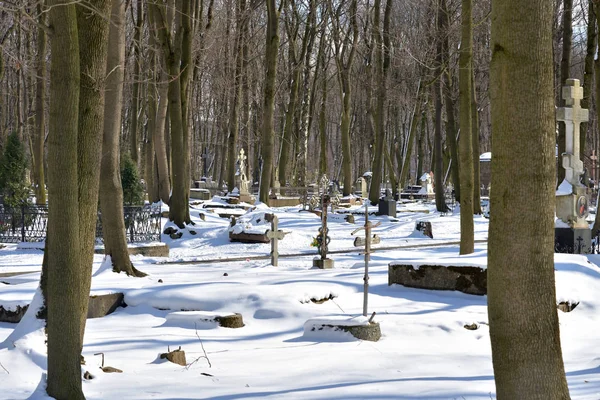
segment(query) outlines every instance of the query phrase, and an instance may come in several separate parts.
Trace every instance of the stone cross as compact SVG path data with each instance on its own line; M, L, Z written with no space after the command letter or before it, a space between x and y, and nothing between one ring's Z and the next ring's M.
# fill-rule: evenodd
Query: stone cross
M557 111L557 120L565 123L565 152L562 156L562 164L566 171L565 179L573 185L579 185L579 177L584 173L584 165L580 158L580 123L589 121L589 110L581 108L580 102L583 97L583 90L578 79L567 79L566 84L562 89L562 96L567 107L560 107Z
M271 243L271 264L274 266L278 266L278 255L279 257L278 248L278 241L284 238L285 234L282 230L278 230L278 217L273 214L266 214L265 216L266 220L271 220L271 229L266 232L266 236L270 239Z

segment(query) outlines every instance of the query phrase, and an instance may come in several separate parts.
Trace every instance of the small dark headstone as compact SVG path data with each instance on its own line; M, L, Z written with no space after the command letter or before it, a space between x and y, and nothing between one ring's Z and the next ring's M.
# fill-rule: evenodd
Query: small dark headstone
M162 279L158 279L158 283L163 283L163 280Z
M471 323L473 324L465 324L464 327L465 329L470 330L476 330L480 327L475 323Z
M224 273L223 276L229 276L228 273Z
M236 313L232 315L222 316L215 317L215 319L221 327L230 328L240 328L244 327L243 319L241 314L237 313Z
M385 215L390 216L395 218L396 216L396 201L392 198L387 196L379 199L379 204L378 202L379 208L378 215Z
M189 230L189 232L191 235L195 235L198 233L194 230Z

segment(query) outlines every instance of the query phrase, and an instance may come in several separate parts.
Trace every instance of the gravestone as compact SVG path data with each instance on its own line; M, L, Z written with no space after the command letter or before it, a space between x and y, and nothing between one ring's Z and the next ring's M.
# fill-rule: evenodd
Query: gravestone
M581 177L584 172L584 167L580 153L580 123L589 121L589 110L581 108L580 102L583 97L583 89L577 79L568 79L562 90L562 96L565 101L566 107L557 108L557 120L565 123L565 151L562 155L562 164L565 169L565 178L556 193L556 215L563 223L555 227L555 251L565 253L588 254L591 250L591 231L587 222L589 199L588 201L587 187L581 183Z
M361 196L363 198L367 198L368 196L368 187L366 179L364 177L360 177L358 180L360 184Z
M379 210L377 215L385 215L393 217L396 217L396 203L395 199L391 195L389 189L386 189L386 195L379 199Z

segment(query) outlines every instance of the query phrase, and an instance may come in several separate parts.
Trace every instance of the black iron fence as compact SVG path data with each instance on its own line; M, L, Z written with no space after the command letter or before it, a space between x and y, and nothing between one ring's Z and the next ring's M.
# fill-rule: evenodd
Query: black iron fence
M18 208L11 208L0 204L0 243L38 242L46 239L48 212L47 206L25 205ZM161 210L159 205L146 205L144 206L124 206L124 215L128 243L154 241L161 241ZM96 228L96 240L102 242L102 225L99 210Z

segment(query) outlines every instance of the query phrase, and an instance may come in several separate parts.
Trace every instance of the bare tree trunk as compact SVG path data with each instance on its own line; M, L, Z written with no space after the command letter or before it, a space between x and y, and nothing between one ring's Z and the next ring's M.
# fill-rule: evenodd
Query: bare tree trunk
M461 25L461 42L459 64L460 121L461 136L459 141L460 149L460 184L461 188L460 217L460 254L470 254L474 252L473 189L474 175L473 160L472 117L472 47L473 41L472 18L472 0L462 0Z
M588 9L587 41L586 50L583 85L584 89L584 95L581 101L581 107L587 109L591 107L593 90L592 90L594 79L594 59L598 42L597 37L595 11L593 0L589 0ZM582 158L585 153L586 147L586 141L589 128L589 124L586 122L581 124L580 145L580 150Z
M114 272L124 272L129 276L146 276L134 268L130 260L127 246L126 233L123 210L123 194L119 164L120 153L119 144L119 137L121 130L121 114L123 99L123 82L125 63L125 34L124 30L125 16L125 5L123 0L112 0L111 23L110 27L108 56L106 69L107 73L106 84L106 104L104 116L103 153L101 165L100 190L100 201L104 243L106 255L111 257Z
M143 0L137 0L136 4L137 12L137 17L135 23L135 31L133 39L134 43L134 66L133 79L134 79L132 91L133 91L132 104L130 115L130 150L131 158L137 166L139 165L138 144L138 120L140 97L140 69L142 60L141 59L141 37L143 22Z
M44 165L44 150L46 130L45 105L46 95L46 81L47 73L46 64L47 42L46 33L43 28L38 28L37 46L36 75L35 121L35 136L32 156L35 181L35 188L36 204L41 205L46 205L46 195ZM38 4L39 22L42 25L46 25L46 13L42 13L43 7L43 0Z
M563 363L556 303L554 260L555 177L555 112L553 87L552 32L553 3L543 0L493 0L490 82L493 136L492 147L492 190L488 254L488 308L493 365L498 399L518 399L525 395L530 400L570 399Z
M245 32L244 26L247 22L246 7L246 0L239 0L237 10L236 23L237 27L236 44L236 63L234 71L234 83L232 103L230 114L227 154L226 177L228 190L232 191L235 186L235 177L236 167L239 124L239 114L241 102L243 70L244 63L243 52L243 44L245 40L244 36Z
M94 10L59 1L50 3L50 22L54 32L51 41L52 60L51 64L49 162L50 205L49 210L48 237L57 239L49 240L47 289L48 297L48 378L47 393L55 398L82 399L80 359L87 312L93 254L97 208L102 122L104 110L104 79L106 59L108 24L103 16L109 12L110 1L97 0L90 3Z
M560 71L560 78L559 87L562 87L567 79L570 78L570 68L573 30L572 25L573 0L563 0L563 18L562 22L563 36L563 44ZM558 154L557 161L558 165L557 170L557 185L561 184L565 177L565 170L562 164L562 155L565 151L566 142L565 133L565 124L558 124L558 137L557 141L558 145ZM561 106L565 106L564 100L561 95L560 100Z
M481 183L480 178L480 158L479 121L479 116L478 112L476 94L475 77L473 65L472 64L472 71L471 76L472 80L471 93L472 93L471 100L472 131L473 168L473 214L478 215L482 214L481 203L481 192L480 187Z
M436 81L434 85L435 121L434 146L434 156L433 156L436 208L438 212L446 212L448 208L445 202L443 179L443 174L442 133L442 69L443 59L442 55L443 49L443 35L445 34L444 23L445 14L443 10L442 4L444 4L444 0L439 0L436 19L437 27L437 44L436 67Z
M274 137L273 124L274 110L275 88L279 42L280 42L278 24L280 12L276 6L275 0L266 0L267 12L266 46L265 69L264 99L263 108L262 151L262 167L260 185L259 200L267 205L272 175L274 150L273 147Z

